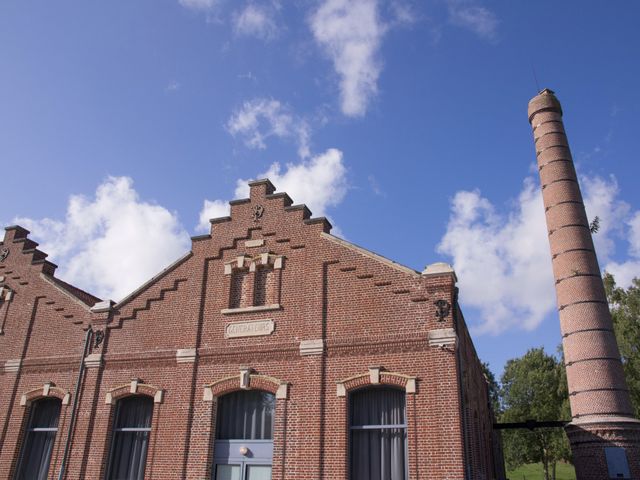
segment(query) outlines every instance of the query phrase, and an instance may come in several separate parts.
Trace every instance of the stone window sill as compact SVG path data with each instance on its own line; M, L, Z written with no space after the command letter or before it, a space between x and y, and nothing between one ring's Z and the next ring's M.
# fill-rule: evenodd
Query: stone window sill
M265 305L235 308L222 309L220 313L227 315L237 314L244 313L259 312L276 310L280 310L281 308L280 304L272 304L270 305Z

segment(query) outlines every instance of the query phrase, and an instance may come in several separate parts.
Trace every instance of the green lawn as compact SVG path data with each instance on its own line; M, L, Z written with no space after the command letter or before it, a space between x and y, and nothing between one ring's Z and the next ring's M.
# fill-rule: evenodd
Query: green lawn
M510 480L543 480L544 478L543 468L541 463L537 463L535 464L530 464L524 465L514 470L507 472L507 478ZM558 463L556 470L556 480L575 480L576 478L574 468L572 465L564 463Z

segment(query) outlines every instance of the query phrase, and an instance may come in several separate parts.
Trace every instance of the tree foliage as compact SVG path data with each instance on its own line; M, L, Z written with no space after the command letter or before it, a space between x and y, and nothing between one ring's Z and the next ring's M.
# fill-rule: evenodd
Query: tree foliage
M605 274L604 279L605 287L613 319L614 328L621 356L627 383L636 415L640 414L640 279L636 278L628 289L624 289L616 285L614 277L609 274Z
M558 357L546 354L542 348L531 349L523 356L507 362L499 385L486 364L482 364L489 386L490 398L500 422L524 422L528 420L569 420L571 416L568 395L568 390L562 348L558 347ZM613 320L615 332L632 401L636 415L640 415L640 279L634 279L632 285L626 289L617 286L612 275L605 273L604 282ZM560 460L570 460L571 453L568 441L562 428L527 430L505 430L502 435L505 460L510 470L523 464L542 462L546 480L555 479L555 464Z
M486 379L488 384L489 399L491 403L492 409L497 419L502 412L500 398L501 394L500 390L500 386L494 374L491 370L489 364L485 362L482 362L481 366Z
M545 353L543 348L530 349L523 357L507 361L501 380L501 401L503 412L500 417L501 422L523 422L527 420L554 421L566 419L568 407L566 379L562 363L554 357ZM555 466L558 460L568 460L569 452L568 442L562 429L554 428L529 430L506 430L503 435L505 459L510 469L526 463L542 462L546 480L555 479Z

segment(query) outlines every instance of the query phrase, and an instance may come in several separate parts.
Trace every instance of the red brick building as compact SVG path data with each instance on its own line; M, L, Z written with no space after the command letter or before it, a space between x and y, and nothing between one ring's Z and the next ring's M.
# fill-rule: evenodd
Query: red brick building
M250 183L250 198L231 202L231 216L212 220L212 234L193 238L192 250L117 304L99 299L54 277L55 267L21 226L8 227L0 251L0 478L137 479L380 479L502 479L502 462L496 460L487 385L457 301L455 272L446 264L432 264L419 273L331 235L328 220L314 217L304 205L294 205L286 193L276 193L268 179Z

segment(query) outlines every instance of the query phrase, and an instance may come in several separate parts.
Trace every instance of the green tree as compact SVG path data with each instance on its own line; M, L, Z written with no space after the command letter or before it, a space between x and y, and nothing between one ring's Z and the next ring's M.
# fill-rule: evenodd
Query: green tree
M530 349L523 357L507 361L501 380L501 400L503 411L500 418L501 422L523 422L527 420L548 421L562 420L566 403L567 394L566 379L562 363L552 356L545 353L543 348ZM519 429L504 431L504 449L505 459L510 469L526 463L542 462L545 480L555 480L555 469L557 461L567 459L569 450L568 443L563 431L557 428L542 428L531 431Z
M605 274L604 279L605 288L613 319L614 328L621 356L626 379L636 415L640 414L640 279L636 278L628 289L624 289L616 285L614 277L609 274Z

